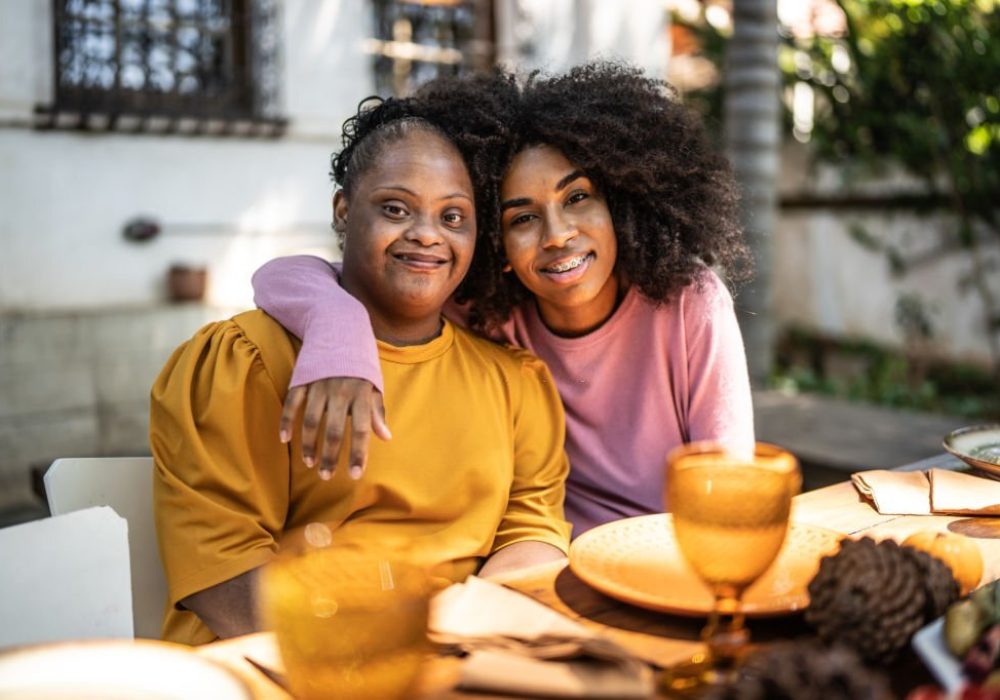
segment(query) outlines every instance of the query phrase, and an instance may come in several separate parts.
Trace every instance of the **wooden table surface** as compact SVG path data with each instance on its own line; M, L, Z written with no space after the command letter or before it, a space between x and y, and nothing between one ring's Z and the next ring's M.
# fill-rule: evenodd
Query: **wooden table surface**
M615 640L640 658L661 667L670 665L688 657L699 648L699 633L705 621L652 612L623 603L597 592L585 585L562 562L520 571L497 580L536 599ZM956 530L975 537L982 552L985 565L983 582L1000 578L1000 519L945 516L911 516L881 515L859 496L850 482L844 482L797 496L792 517L795 521L821 526L857 538L865 536L901 541L914 532L925 529ZM208 645L198 652L235 670L250 686L257 700L288 700L289 696L243 659L248 656L271 668L281 669L281 662L271 635L262 633ZM431 663L420 698L485 698L491 696L463 693L454 689L458 675L459 659L441 657ZM799 614L786 617L749 621L752 639L757 643L807 636L811 633ZM896 674L903 690L928 677L911 655ZM957 460L942 456L900 468L907 469L938 467L955 468Z

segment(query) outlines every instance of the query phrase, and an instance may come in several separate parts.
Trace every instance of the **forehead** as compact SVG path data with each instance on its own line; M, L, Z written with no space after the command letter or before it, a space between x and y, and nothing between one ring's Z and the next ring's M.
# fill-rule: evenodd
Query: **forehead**
M442 187L471 192L471 182L463 159L456 146L443 136L426 129L417 128L381 144L378 152L370 166L363 174L358 183L360 188L370 188L388 184L392 179L411 185L417 183L424 189L436 190Z
M513 159L503 179L502 188L503 192L513 194L513 190L532 187L546 187L553 188L563 177L576 170L576 166L557 148L549 145L538 145L523 149Z

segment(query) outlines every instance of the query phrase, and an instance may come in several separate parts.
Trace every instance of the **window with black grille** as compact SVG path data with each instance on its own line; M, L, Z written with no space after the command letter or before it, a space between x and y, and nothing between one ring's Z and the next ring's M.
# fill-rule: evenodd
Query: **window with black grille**
M273 134L281 131L285 121L279 117L279 0L53 0L55 103L39 109L40 127L61 125L89 128L152 130L210 130Z
M366 42L366 50L374 56L376 88L381 96L406 96L422 83L440 75L457 75L488 68L494 60L493 2L489 0L373 0L375 37Z

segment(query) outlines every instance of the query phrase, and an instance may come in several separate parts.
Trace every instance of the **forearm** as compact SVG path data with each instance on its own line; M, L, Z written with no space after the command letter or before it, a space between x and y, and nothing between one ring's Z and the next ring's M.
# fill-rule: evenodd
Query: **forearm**
M301 386L330 377L352 377L366 380L382 392L382 380L375 338L366 308L355 298L341 288L333 266L321 259L311 256L294 256L271 260L253 274L254 300L257 305L303 341L292 376L290 386Z
M533 541L525 541L509 545L492 554L480 570L479 575L483 577L495 576L519 569L545 563L565 560L566 556L560 549L548 543Z
M254 569L233 578L189 596L180 601L180 605L194 613L220 638L229 638L259 631L259 623L257 613L257 590L258 570Z

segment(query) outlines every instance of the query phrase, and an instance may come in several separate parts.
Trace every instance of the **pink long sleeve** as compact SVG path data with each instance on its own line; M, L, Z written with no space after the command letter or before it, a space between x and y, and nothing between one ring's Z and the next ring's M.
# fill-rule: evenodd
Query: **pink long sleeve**
M252 279L255 303L303 342L290 382L291 387L305 385L328 377L353 377L367 380L382 393L383 386L374 333L366 308L339 285L336 267L316 256L290 256L269 261L255 272Z
M684 325L687 337L688 377L688 437L690 441L709 440L720 442L741 453L751 454L754 441L753 408L745 350L731 295L718 278L713 275L704 279L705 289L686 295L688 303L684 307Z

